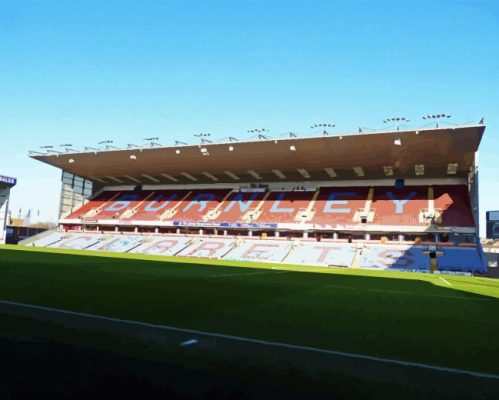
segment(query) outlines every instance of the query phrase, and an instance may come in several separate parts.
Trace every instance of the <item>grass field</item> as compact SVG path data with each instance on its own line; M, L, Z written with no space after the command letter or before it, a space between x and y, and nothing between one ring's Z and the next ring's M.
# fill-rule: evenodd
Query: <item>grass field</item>
M251 263L173 258L137 255L121 255L83 251L36 249L4 245L0 250L0 299L132 320L285 343L475 371L499 375L499 281L484 278L392 272L368 271L281 265L260 265Z

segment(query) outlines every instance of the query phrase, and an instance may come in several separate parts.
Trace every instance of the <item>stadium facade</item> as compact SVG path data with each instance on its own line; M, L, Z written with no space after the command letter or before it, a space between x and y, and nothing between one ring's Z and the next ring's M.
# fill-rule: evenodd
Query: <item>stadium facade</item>
M0 175L0 244L4 244L6 240L6 228L8 220L10 189L15 186L17 182L16 178Z
M159 146L95 149L79 152L31 154L33 158L62 169L59 231L34 241L35 245L44 246L260 261L384 269L484 272L486 268L478 234L478 169L476 156L485 125L462 126L335 135L323 134L312 137L261 138L247 141L228 140L223 142L192 145Z

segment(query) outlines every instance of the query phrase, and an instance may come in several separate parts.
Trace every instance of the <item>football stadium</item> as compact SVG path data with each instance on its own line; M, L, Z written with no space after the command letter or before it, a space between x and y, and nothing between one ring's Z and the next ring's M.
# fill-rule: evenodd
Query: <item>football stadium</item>
M61 361L55 369L39 373L41 378L57 373L84 392L97 381L115 382L100 389L115 394L123 376L134 377L136 384L121 385L122 394L151 395L139 383L147 376L156 386L188 398L389 398L401 395L405 398L494 398L499 392L499 281L487 277L487 266L479 236L478 161L476 155L486 127L482 123L459 126L333 134L324 131L311 136L286 135L275 138L261 134L247 140L227 139L189 144L178 141L167 147L153 141L146 146L88 148L81 150L30 152L32 158L61 170L61 189L58 228L34 236L15 246L1 247L0 314L11 335L32 348L31 356L14 352L11 379L27 365L43 370L41 359L56 353ZM74 356L81 360L76 371L63 367ZM107 380L94 378L96 364ZM90 377L75 381L74 375ZM44 346L35 346L42 337Z

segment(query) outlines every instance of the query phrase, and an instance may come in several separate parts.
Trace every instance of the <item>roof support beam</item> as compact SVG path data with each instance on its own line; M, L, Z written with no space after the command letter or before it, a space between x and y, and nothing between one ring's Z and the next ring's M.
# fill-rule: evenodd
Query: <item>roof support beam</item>
M254 170L247 170L248 174L249 174L256 179L260 180L263 178Z
M152 177L153 176L146 174L141 175L147 179L151 180L153 182L158 183L161 181L156 178Z
M214 181L218 181L218 178L212 174L208 172L205 171L201 173L203 174L203 175Z
M192 181L197 181L199 180L190 174L185 172L181 172L180 174L185 177L191 180Z
M160 175L172 181L173 182L178 182L178 179L175 178L169 174L163 173L160 174Z
M272 171L277 177L281 179L285 179L286 177L284 173L283 173L278 169L273 169Z
M129 175L124 175L124 177L136 183L141 183L141 181L136 178L133 177Z
M107 175L106 178L107 178L118 183L124 184L123 183L125 182L113 176Z
M333 178L337 177L337 175L333 168L327 167L328 168L324 168L324 170L329 177Z
M234 180L236 180L236 181L240 179L237 175L230 171L224 171L224 173Z
M93 176L89 176L90 179L96 181L103 183L107 183L106 181L100 178Z
M309 179L311 177L307 170L303 168L298 168L297 170L304 178Z

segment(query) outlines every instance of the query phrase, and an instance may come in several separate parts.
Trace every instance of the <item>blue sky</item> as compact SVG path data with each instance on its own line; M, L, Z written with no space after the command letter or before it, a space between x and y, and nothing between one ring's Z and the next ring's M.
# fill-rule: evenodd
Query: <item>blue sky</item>
M247 128L266 127L275 135L290 131L310 133L309 124L322 121L336 123L338 131L355 131L358 126L381 128L383 119L394 114L411 118L411 126L423 126L422 115L440 112L452 113L454 123L476 122L484 116L488 127L480 150L480 183L481 211L499 208L499 136L499 1L235 1L0 1L0 173L18 177L19 183L12 195L12 209L40 209L42 217L56 219L60 186L60 171L28 159L27 152L42 145L71 142L77 147L92 145L103 139L114 139L116 144L139 143L146 136L159 136L162 143L169 143L177 138L192 142L194 133L209 132L216 138L231 135L245 138Z

